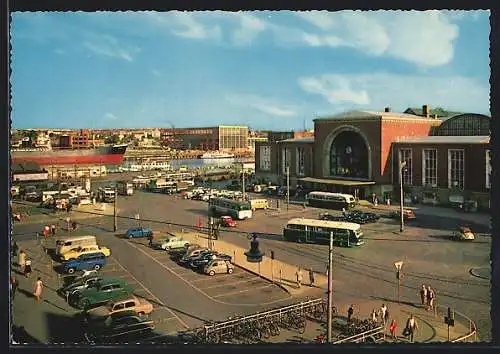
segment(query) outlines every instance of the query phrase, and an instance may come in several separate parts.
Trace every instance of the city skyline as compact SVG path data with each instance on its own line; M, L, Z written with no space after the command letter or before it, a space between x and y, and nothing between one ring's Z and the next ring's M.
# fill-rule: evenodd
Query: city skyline
M489 114L489 11L433 11L422 12L379 11L375 12L345 11L335 13L321 12L213 12L35 13L13 13L11 29L12 57L12 126L19 129L60 127L73 129L86 128L95 129L197 127L223 125L247 125L254 130L296 130L311 129L313 118L351 110L382 110L389 105L395 112L427 104L453 111Z

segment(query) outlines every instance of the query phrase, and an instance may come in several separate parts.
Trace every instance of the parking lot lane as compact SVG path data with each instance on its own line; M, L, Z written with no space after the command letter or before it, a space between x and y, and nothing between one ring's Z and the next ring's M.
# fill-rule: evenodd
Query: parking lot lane
M236 291L225 293L220 294L212 296L215 298L218 298L230 296L234 296L238 294L249 292L253 292L262 289L269 288L274 286L274 284L267 284L263 285L247 289L236 290Z
M209 289L219 289L223 292L223 288L229 286L233 287L236 286L240 287L251 286L256 286L262 284L268 284L267 282L263 281L254 281L250 279L249 280L229 281L221 281L207 286L203 285L199 287L205 291Z
M130 274L133 279L151 296L158 304L166 308L168 308L165 304L163 304L161 300L157 297L132 274L122 265L117 260L113 258L114 262L119 266L126 272ZM190 327L184 321L171 310L169 309L169 310L173 316L177 318L178 322L183 325L186 330Z

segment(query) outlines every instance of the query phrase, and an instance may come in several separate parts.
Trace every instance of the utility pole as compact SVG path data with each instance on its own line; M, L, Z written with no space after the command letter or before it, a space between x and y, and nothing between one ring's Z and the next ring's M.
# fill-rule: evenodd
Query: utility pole
M116 232L117 230L117 202L118 196L117 189L115 186L114 191L114 224L113 231Z
M244 163L242 163L242 192L243 200L245 200L245 176Z
M208 249L212 250L212 241L213 223L214 223L213 218L211 215L208 220L209 225L208 226Z
M290 187L290 177L289 179L290 169L288 165L287 165L286 169L287 183L287 213L289 209L289 205Z
M403 213L404 207L404 202L403 181L403 169L404 169L406 165L406 161L402 161L399 166L399 170L400 188L400 232L404 232L404 217Z
M333 232L330 232L329 252L328 275L328 309L327 316L328 314L327 327L327 342L332 344L332 334L333 300L333 260Z

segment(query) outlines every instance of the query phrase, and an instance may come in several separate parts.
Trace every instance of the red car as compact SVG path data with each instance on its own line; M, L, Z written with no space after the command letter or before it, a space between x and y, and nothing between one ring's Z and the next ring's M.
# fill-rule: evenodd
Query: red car
M416 216L413 210L409 209L404 209L403 212L403 219L406 220L411 220L416 219ZM400 218L400 214L399 210L394 212L393 211L392 216L394 218Z
M224 227L234 227L236 226L236 222L231 218L233 217L227 216L222 216L220 219L220 225Z

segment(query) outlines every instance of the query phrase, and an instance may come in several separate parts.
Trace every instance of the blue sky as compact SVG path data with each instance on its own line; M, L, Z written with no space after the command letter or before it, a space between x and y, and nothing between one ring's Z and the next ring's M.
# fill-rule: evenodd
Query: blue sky
M66 128L191 127L224 124L245 124L254 129L284 130L310 128L315 117L356 109L381 111L388 105L395 111L427 104L451 110L489 114L489 11L436 11L420 12L379 11L305 12L189 12L13 13L11 28L12 58L12 123L15 128L46 127Z

